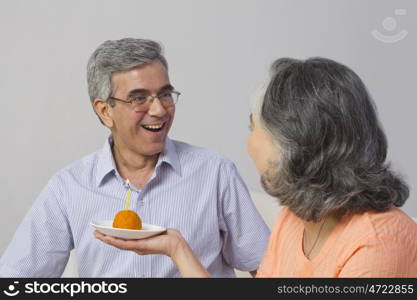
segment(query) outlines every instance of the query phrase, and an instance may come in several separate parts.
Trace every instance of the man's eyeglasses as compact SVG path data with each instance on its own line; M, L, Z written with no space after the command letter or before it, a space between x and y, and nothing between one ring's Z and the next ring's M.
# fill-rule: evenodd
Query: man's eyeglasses
M144 111L148 110L150 104L156 97L160 101L162 105L166 108L173 106L177 103L179 96L182 93L175 91L164 91L157 95L147 95L142 93L134 94L129 95L127 100L111 97L107 98L110 99L126 103L130 103L134 110Z

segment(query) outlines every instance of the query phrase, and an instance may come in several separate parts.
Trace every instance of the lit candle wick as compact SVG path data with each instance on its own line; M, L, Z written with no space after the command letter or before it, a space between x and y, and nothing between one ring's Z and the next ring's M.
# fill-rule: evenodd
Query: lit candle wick
M129 210L131 195L130 182L128 178L126 181L126 183L128 186L128 190L127 192L125 201L126 205L125 209L128 210Z

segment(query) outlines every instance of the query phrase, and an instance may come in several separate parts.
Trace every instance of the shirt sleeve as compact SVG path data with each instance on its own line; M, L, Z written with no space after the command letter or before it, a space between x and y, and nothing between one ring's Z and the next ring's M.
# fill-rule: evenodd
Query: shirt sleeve
M243 271L251 271L256 270L259 266L268 242L270 232L266 224L257 210L250 196L246 186L233 163L228 162L223 165L222 174L220 174L220 195L219 200L220 208L219 221L221 234L223 238L223 242L222 253L225 260L230 266Z
M345 263L340 272L339 277L391 277L413 277L417 276L417 264L410 260L412 253L407 253L408 249L398 241L391 237L385 237L383 238L376 238L368 241L357 248Z
M0 260L0 277L60 277L62 274L69 257L70 251L74 248L72 236L67 216L61 202L63 198L60 189L59 179L55 175L43 190L19 226L6 250Z

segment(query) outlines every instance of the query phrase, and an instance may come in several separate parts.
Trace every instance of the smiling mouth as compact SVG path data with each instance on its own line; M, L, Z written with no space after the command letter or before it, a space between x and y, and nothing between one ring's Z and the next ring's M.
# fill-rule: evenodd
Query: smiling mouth
M166 123L166 122L159 124L145 125L141 125L141 127L149 131L153 132L157 132L161 131L164 127Z

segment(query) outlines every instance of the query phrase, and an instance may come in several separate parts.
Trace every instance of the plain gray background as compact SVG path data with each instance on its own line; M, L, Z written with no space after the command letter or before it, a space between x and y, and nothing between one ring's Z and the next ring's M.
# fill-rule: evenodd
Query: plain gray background
M404 1L324 0L252 1L232 0L120 1L85 0L71 1L32 1L0 0L0 80L1 102L0 134L1 148L0 197L1 201L0 222L1 229L0 254L4 251L19 223L51 176L71 162L101 148L108 133L93 113L87 93L85 69L90 54L104 40L131 37L151 38L163 42L170 69L171 82L182 92L170 136L197 145L215 149L234 161L251 190L260 191L258 175L246 152L246 143L251 94L266 77L269 66L274 59L284 56L303 58L314 56L328 57L347 64L361 76L374 98L389 141L389 158L394 169L403 174L411 188L411 195L403 210L412 216L417 217L416 186L417 181L416 102L415 98L417 41L417 4L414 0ZM370 34L374 28L387 35L394 35L406 29L409 35L396 43L383 43ZM406 15L395 15L395 9L406 9Z

